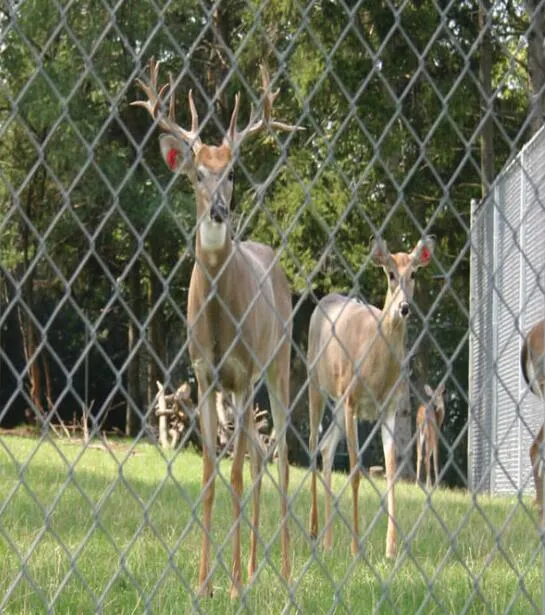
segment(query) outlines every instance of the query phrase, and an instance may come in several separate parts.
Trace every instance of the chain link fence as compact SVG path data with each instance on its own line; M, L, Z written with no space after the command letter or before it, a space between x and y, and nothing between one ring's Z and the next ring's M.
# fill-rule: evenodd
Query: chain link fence
M528 451L543 421L543 409L537 398L531 394L523 376L519 360L524 338L533 325L545 317L545 304L543 282L543 255L545 251L545 237L542 232L545 216L541 193L543 189L543 162L545 134L540 130L499 176L490 194L482 203L474 204L472 231L472 299L470 307L472 324L470 369L472 373L470 396L471 414L469 451L471 484L475 490L487 490L492 494L521 492L534 489L531 468L528 462Z
M542 119L545 76L544 2L263 2L22 0L0 4L0 430L0 610L7 613L68 612L535 613L544 611L543 533L531 491L528 448L544 410L524 386L519 361L522 336L543 313ZM432 484L415 481L416 442L438 446L439 472ZM311 344L321 335L326 341L314 355ZM445 409L435 406L443 384Z

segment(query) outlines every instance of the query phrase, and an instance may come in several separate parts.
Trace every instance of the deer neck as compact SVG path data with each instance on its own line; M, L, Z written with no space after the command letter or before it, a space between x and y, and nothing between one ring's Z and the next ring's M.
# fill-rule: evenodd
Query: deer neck
M390 291L388 291L381 314L380 324L382 332L390 338L390 337L404 341L406 330L406 318L402 317L394 306L393 297Z
M195 244L195 252L196 260L200 268L207 270L209 274L213 277L216 273L224 268L225 264L229 262L229 258L233 248L230 229L228 221L220 224L211 220L205 205L197 202L197 224Z
M407 330L406 323L406 318L401 317L396 311L393 305L391 293L388 293L383 308L378 326L380 331L379 335L383 343L387 345L389 350L397 359L400 363L405 355L406 335Z

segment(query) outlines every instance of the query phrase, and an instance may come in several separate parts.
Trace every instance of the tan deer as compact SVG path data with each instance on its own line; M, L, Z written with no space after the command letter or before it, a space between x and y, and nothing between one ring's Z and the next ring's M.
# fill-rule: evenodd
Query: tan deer
M416 421L417 441L416 439L417 454L416 484L420 482L421 467L423 454L425 459L426 475L426 485L428 489L431 488L431 457L433 456L435 480L435 486L439 481L439 435L445 416L444 384L442 383L434 391L427 383L424 387L424 391L430 398L430 402L420 405L417 411Z
M188 325L189 353L197 378L203 453L202 497L203 513L199 581L199 595L211 595L210 535L216 476L218 469L216 455L217 422L215 389L219 388L232 396L237 415L236 440L231 473L233 508L233 547L231 581L231 598L238 597L242 584L240 553L241 498L243 493L243 465L247 446L250 458L252 482L252 511L248 575L251 580L256 572L262 457L252 411L253 384L264 374L268 389L278 448L279 486L281 497L281 572L287 580L290 576L289 540L287 519L288 464L286 434L289 406L290 351L291 339L291 294L287 279L273 250L265 245L249 241L239 242L231 237L230 213L233 191L233 168L238 148L245 139L263 130L295 131L299 128L272 119L272 108L279 91L271 92L268 72L261 66L264 94L263 111L258 118L253 109L247 126L240 132L237 127L240 97L237 93L227 133L219 146L203 144L200 137L197 111L190 91L191 130L187 130L176 124L172 76L170 79L170 109L167 117L161 110L161 98L167 86L157 91L158 64L151 59L149 84L137 81L149 100L132 102L145 108L165 133L160 139L160 147L164 160L173 172L186 174L192 184L196 201L195 263L190 282L188 304Z
M545 319L535 324L525 337L521 353L521 365L523 376L531 391L543 401L545 396ZM536 503L543 523L543 480L542 471L543 461L541 457L541 448L544 436L544 429L543 424L530 448L529 453L532 466L536 496Z
M358 452L357 419L380 420L387 479L387 501L388 523L386 543L386 557L393 558L397 553L394 484L396 469L394 437L395 420L398 401L403 389L402 369L406 355L406 321L414 291L414 278L417 270L430 263L434 246L433 238L425 238L418 243L411 253L390 253L385 242L375 238L371 246L371 259L374 264L383 268L389 282L383 309L337 294L328 295L320 301L311 318L309 333L308 361L309 377L310 446L312 470L310 524L310 535L315 538L318 534L317 486L317 456L318 447L322 455L325 484L325 526L324 547L328 550L332 549L331 478L334 454L340 438L346 433L348 447L353 503L353 528L351 549L354 556L359 550L358 492L360 479ZM335 401L334 416L331 424L318 446L318 431L323 417L325 404L328 397Z

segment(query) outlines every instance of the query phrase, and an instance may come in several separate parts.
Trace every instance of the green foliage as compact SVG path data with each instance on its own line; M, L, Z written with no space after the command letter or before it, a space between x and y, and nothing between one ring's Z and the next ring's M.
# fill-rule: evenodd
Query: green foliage
M206 141L218 142L229 119L236 90L242 93L240 122L247 121L251 104L259 105L259 62L266 62L281 93L275 105L275 116L306 128L294 135L265 135L246 145L240 154L237 181L242 234L277 246L295 293L321 295L331 291L354 292L379 305L385 296L383 273L367 265L369 236L380 232L394 250L409 250L425 231L437 235L434 269L419 276L417 297L429 328L432 371L435 381L447 372L456 384L454 433L464 421L467 359L463 351L467 329L469 203L481 190L479 135L482 109L490 105L495 123L496 170L521 145L527 133L522 129L531 93L519 35L528 26L528 17L517 3L505 3L491 14L493 101L484 101L479 78L477 3L472 1L441 6L430 0L405 3L238 1L218 5L210 15L204 3L188 0L165 3L26 0L1 13L2 51L0 58L0 195L1 265L8 279L28 279L34 295L23 297L39 322L48 323L54 306L73 296L119 361L128 355L123 332L139 299L142 305L141 322L148 326L154 310L145 300L160 273L160 290L169 289L159 311L168 325L163 336L182 344L191 259L180 260L193 247L194 199L187 181L173 178L158 154L157 135L145 111L127 104L142 95L133 85L151 56L161 59L163 80L170 70L177 79L178 122L189 125L188 90L193 89ZM77 363L85 331L79 315L63 320L67 330L48 337L53 350L71 365ZM141 265L137 297L126 283L137 261ZM116 303L107 327L102 327L104 305ZM112 375L105 369L103 398L109 396ZM70 338L71 357L66 357L64 339ZM61 376L55 383L58 393L66 386Z

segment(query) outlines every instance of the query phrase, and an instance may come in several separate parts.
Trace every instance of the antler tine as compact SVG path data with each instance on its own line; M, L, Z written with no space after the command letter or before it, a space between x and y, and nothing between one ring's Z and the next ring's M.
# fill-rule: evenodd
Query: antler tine
M237 132L236 127L237 129L237 123L238 115L240 100L240 93L235 94L235 101L234 108L232 113L228 131L229 138L233 141L235 140Z
M250 118L246 128L240 132L236 130L236 122L238 114L239 102L239 94L235 98L235 107L232 114L228 134L229 139L237 146L247 137L260 131L266 126L275 130L287 132L293 132L299 130L304 130L304 127L292 125L272 119L272 111L274 103L280 92L280 88L274 91L270 90L270 78L267 68L261 63L260 68L262 83L262 88L264 92L263 110L259 119L256 116L253 106L251 108Z
M173 76L171 72L169 72L169 78L170 90L171 94L169 102L169 113L168 117L172 122L176 122L176 106L174 93L175 87L174 80Z
M198 138L198 115L196 107L193 98L192 93L192 89L190 89L188 95L190 109L192 120L191 127L191 131L195 136L195 138ZM199 141L200 143L200 138Z
M202 144L198 134L198 116L191 92L189 92L189 102L192 119L190 132L184 129L176 123L175 112L174 79L169 72L169 83L163 85L157 94L157 84L159 72L159 62L152 57L149 62L149 85L145 83L140 79L136 79L136 83L143 91L147 98L147 101L141 100L134 101L129 104L136 106L140 106L146 109L153 119L157 119L158 124L161 129L178 137L192 146L194 151L198 150ZM161 101L164 94L170 88L169 110L168 117L161 113Z
M260 64L260 69L262 80L262 88L265 95L264 98L264 118L266 122L269 122L272 114L272 108L276 99L280 93L280 89L278 89L274 92L270 90L270 79L268 71L264 64Z

